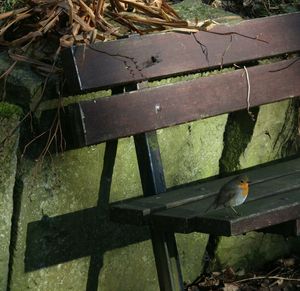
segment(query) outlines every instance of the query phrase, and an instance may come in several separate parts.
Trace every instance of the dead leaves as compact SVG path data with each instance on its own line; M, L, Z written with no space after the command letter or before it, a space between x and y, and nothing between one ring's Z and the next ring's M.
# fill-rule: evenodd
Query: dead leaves
M187 284L185 290L188 291L211 290L236 291L239 290L247 291L258 290L264 291L265 290L273 291L282 290L300 290L300 259L297 257L290 257L285 259L281 259L272 264L269 264L265 271L261 271L256 273L250 273L246 274L243 270L236 272L230 267L228 267L221 272L214 272L211 274L201 276L191 284Z
M0 19L2 22L0 28L0 45L10 47L20 47L50 33L57 35L61 46L68 47L74 44L110 40L133 32L142 34L156 31L177 29L186 32L194 32L199 30L200 26L181 19L174 9L164 0L95 0L91 1L77 0L31 0L30 6L18 9L0 14ZM11 39L11 35L17 35L17 37ZM10 38L6 37L10 34Z

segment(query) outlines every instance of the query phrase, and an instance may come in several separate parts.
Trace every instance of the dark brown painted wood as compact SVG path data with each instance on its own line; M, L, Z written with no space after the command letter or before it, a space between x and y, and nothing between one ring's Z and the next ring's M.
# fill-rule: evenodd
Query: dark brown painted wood
M290 236L300 236L300 218L292 221L289 221L282 223L274 225L264 228L258 231L260 231L266 233L270 233L284 235L285 237Z
M65 51L65 72L71 86L71 92L90 91L99 88L112 88L116 86L190 72L215 68L221 65L230 65L282 54L300 51L300 13L246 21L234 26L217 26L210 32L200 32L196 34L169 33L143 36L111 42L98 44L94 47L77 47ZM105 141L151 131L238 110L300 96L300 60L295 58L268 65L255 66L233 72L155 88L151 88L89 101L84 101L68 107L67 111L71 117L65 127L74 132L72 141L80 146L90 145ZM300 197L300 159L262 168L247 171L252 181L250 195L246 203L238 207L241 216L236 216L229 208L205 212L223 183L231 178L219 179L202 183L196 182L154 197L116 203L111 208L111 218L116 221L137 224L149 223L158 229L185 233L194 231L205 232L217 235L235 235L254 230L267 229L272 225L290 226L295 233L299 235ZM250 100L247 100L247 91L251 88ZM250 84L246 81L248 72Z
M204 182L199 181L184 185L175 189L168 190L166 193L156 195L152 197L131 199L115 203L111 205L111 219L120 222L134 224L142 224L149 223L150 215L163 210L168 210L170 211L160 212L160 216L168 216L165 221L160 222L168 224L170 220L176 220L175 224L180 220L181 222L194 217L200 212L206 210L212 202L222 185L232 178L233 176ZM246 201L256 200L262 196L267 196L275 194L282 191L288 191L300 187L300 158L287 161L283 161L263 167L255 168L245 171L251 181L250 194ZM187 224L182 231L188 231ZM173 212L179 217L173 218ZM183 216L177 214L180 212Z
M82 125L77 127L84 128L84 134L85 145L90 145L117 138L124 137L188 122L242 109L247 108L247 93L248 87L245 70L241 69L236 71L209 77L153 88L87 101L71 106L82 115ZM257 66L248 68L251 92L249 102L251 107L282 100L300 95L300 59L292 59L273 64Z
M174 233L167 230L161 231L155 228L150 228L152 244L156 265L160 290L172 291L179 290L183 290L183 281L177 248ZM166 191L166 187L162 162L156 132L152 132L135 136L135 145L144 197L153 196Z
M299 32L300 22L300 13L283 15L244 21L234 26L218 25L213 28L210 33L201 30L195 34L173 33L163 33L132 37L125 39L110 42L98 43L92 46L82 46L74 47L64 52L64 69L71 93L94 90L98 88L107 88L139 81L152 79L218 67L222 64L226 65L273 56L281 54L295 52L300 50L300 36ZM266 41L253 40L255 38Z
M154 213L150 222L160 228L167 228L176 232L188 233L193 232L201 232L225 236L236 235L256 230L291 220L298 219L300 214L300 182L299 188L291 190L283 189L283 192L271 193L275 190L269 182L268 187L269 192L263 197L251 200L236 208L242 216L238 216L229 208L225 208L204 213L204 211L210 203L202 202L198 202ZM251 191L255 194L259 193L259 187L253 187ZM298 174L298 183L300 179Z
M257 230L269 226L274 225L291 220L298 219L300 214L300 187L299 189L288 191L284 191L280 194L270 196L264 199L252 201L248 204L242 205L240 211L243 211L243 217L236 219L230 220L231 226L231 233L228 235L236 235L248 232L253 230Z

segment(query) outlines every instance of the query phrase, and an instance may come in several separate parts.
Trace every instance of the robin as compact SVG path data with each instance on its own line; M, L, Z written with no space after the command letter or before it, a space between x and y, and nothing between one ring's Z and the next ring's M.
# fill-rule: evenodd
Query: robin
M248 195L249 189L249 180L247 176L245 175L240 175L229 181L221 187L221 188L216 198L212 204L207 208L205 212L212 208L216 209L220 206L228 207L228 206L238 215L240 214L233 208L243 203L246 199Z

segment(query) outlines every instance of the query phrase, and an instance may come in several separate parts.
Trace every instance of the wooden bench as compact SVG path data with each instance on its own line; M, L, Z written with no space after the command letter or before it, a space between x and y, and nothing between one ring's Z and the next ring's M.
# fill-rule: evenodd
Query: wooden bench
M155 130L209 117L300 96L300 60L296 53L300 51L300 13L244 21L234 26L217 25L210 32L202 31L193 34L175 33L164 33L134 37L82 47L74 47L65 51L63 59L69 89L71 93L87 92L105 88L112 88L113 96L81 102L67 106L64 110L65 116L66 139L70 147L82 147L104 142L112 145L118 138L134 136L144 197L121 201L110 205L110 218L115 222L149 226L151 234L159 281L161 290L177 290L184 289L174 233L202 232L222 236L236 235L255 230L284 233L288 235L300 235L300 159L296 158L258 168L246 170L251 180L250 190L251 194L243 205L237 207L242 216L231 215L224 209L204 212L222 186L230 177L217 178L204 182L200 181L180 186L175 189L166 189L162 164ZM145 81L161 79L167 77L231 66L240 65L234 71L153 88L143 88ZM273 60L271 64L260 65L257 60L282 55L281 60Z

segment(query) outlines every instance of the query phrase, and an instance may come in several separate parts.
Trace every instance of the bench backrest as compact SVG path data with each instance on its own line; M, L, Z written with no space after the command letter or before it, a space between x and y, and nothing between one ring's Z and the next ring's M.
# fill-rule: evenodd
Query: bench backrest
M256 60L300 52L300 13L244 21L234 26L216 25L209 32L201 31L192 34L176 33L164 33L132 37L115 41L95 44L91 46L74 47L64 52L65 71L71 94L134 84L147 80L155 80L167 77L231 66L240 64L240 68L234 71L163 86L142 89L88 101L84 101L68 106L67 111L73 143L75 147L90 145L118 138L137 134L234 111L290 98L300 95L300 59L296 57L285 59L268 64L259 64Z

